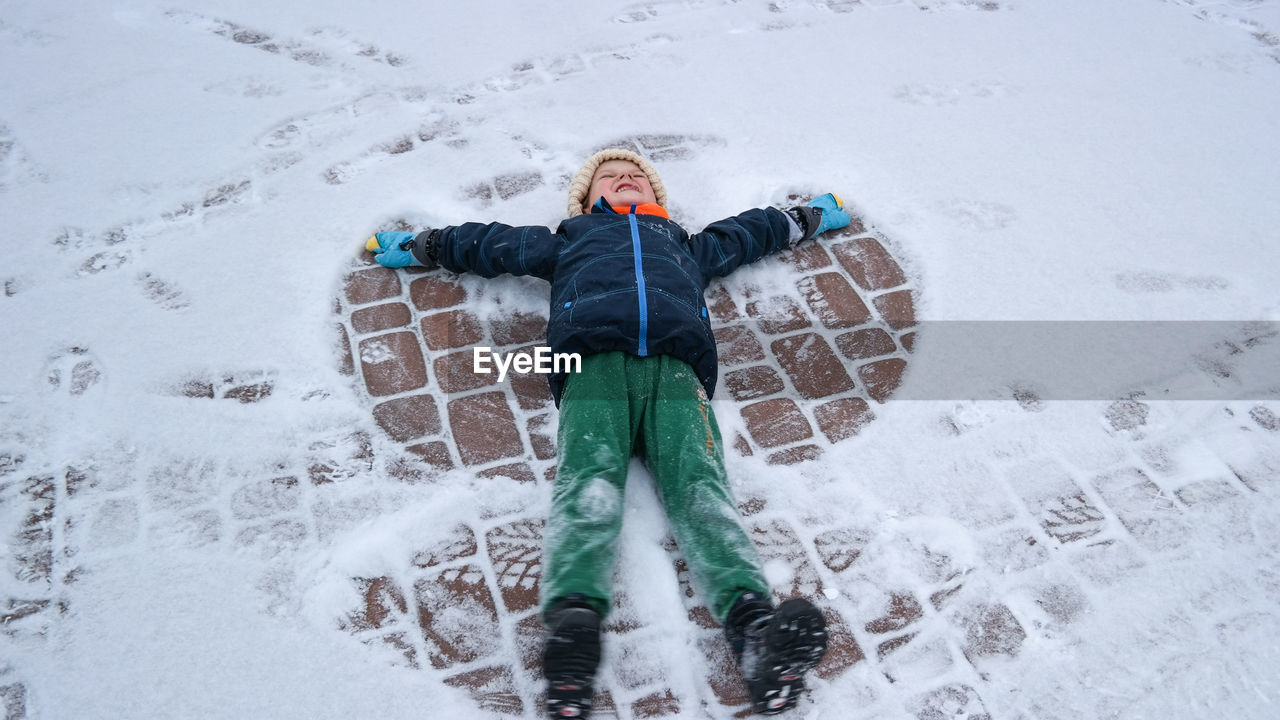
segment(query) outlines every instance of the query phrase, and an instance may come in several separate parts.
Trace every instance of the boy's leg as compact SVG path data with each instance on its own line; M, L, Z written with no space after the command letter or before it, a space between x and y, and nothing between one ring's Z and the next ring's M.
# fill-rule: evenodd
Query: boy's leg
M705 392L691 367L678 359L663 356L639 360L655 369L641 430L646 460L655 480L669 519L673 535L715 619L723 623L732 605L746 591L767 598L770 594L755 545L745 531L726 474L720 433Z
M822 613L806 599L791 599L774 609L755 546L744 530L724 469L720 434L713 413L691 368L678 360L663 358L654 396L647 405L642 435L647 457L658 484L676 540L702 590L716 620L722 623L747 685L755 713L774 715L795 707L805 688L804 675L822 660L828 639Z
M612 607L612 583L617 538L621 527L625 481L632 445L623 355L617 353L583 357L581 372L571 375L562 394L558 432L558 469L545 533L541 587L543 620L554 604L572 596L583 600L604 617Z

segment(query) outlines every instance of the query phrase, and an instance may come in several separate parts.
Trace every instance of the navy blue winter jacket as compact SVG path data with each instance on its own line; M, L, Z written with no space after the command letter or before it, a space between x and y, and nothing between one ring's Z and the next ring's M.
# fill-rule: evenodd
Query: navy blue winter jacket
M711 279L788 247L793 226L784 212L774 208L754 209L715 223L693 236L664 216L639 212L635 205L625 214L598 203L590 213L564 220L554 232L542 226L515 227L502 224L467 223L433 233L435 260L446 269L492 277L504 274L536 276L551 282L550 311L547 335L551 352L587 355L619 350L636 356L670 355L691 365L709 396L714 393L718 371L717 355L703 292ZM548 376L557 405L567 376L561 374Z

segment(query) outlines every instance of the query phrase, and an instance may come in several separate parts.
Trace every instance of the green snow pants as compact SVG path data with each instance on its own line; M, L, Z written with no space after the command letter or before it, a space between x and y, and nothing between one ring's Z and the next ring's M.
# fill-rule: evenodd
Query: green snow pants
M746 590L769 596L757 550L745 531L727 480L719 431L706 395L691 366L667 355L641 358L618 352L583 357L581 372L569 375L561 400L558 439L559 463L545 535L542 583L542 611L571 594L582 594L604 616L612 609L612 583L628 465L633 454L642 458L653 476L674 537L713 616L722 623L734 601Z

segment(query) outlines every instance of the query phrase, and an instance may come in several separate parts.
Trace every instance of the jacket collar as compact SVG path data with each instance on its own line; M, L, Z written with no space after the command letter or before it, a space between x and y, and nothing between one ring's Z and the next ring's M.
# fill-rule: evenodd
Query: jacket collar
M591 208L591 213L622 214L635 214L652 215L669 219L667 211L660 205L648 203L626 206L609 206L601 197Z

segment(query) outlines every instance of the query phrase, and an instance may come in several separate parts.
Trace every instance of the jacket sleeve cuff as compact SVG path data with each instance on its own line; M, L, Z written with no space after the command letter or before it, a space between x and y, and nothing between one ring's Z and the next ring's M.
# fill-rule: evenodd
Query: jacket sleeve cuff
M437 256L441 229L432 229L416 234L410 248L410 252L416 262L424 267L433 268L438 266Z
M821 209L805 206L795 206L783 210L789 221L790 229L789 245L793 246L800 242L816 235L821 222Z

